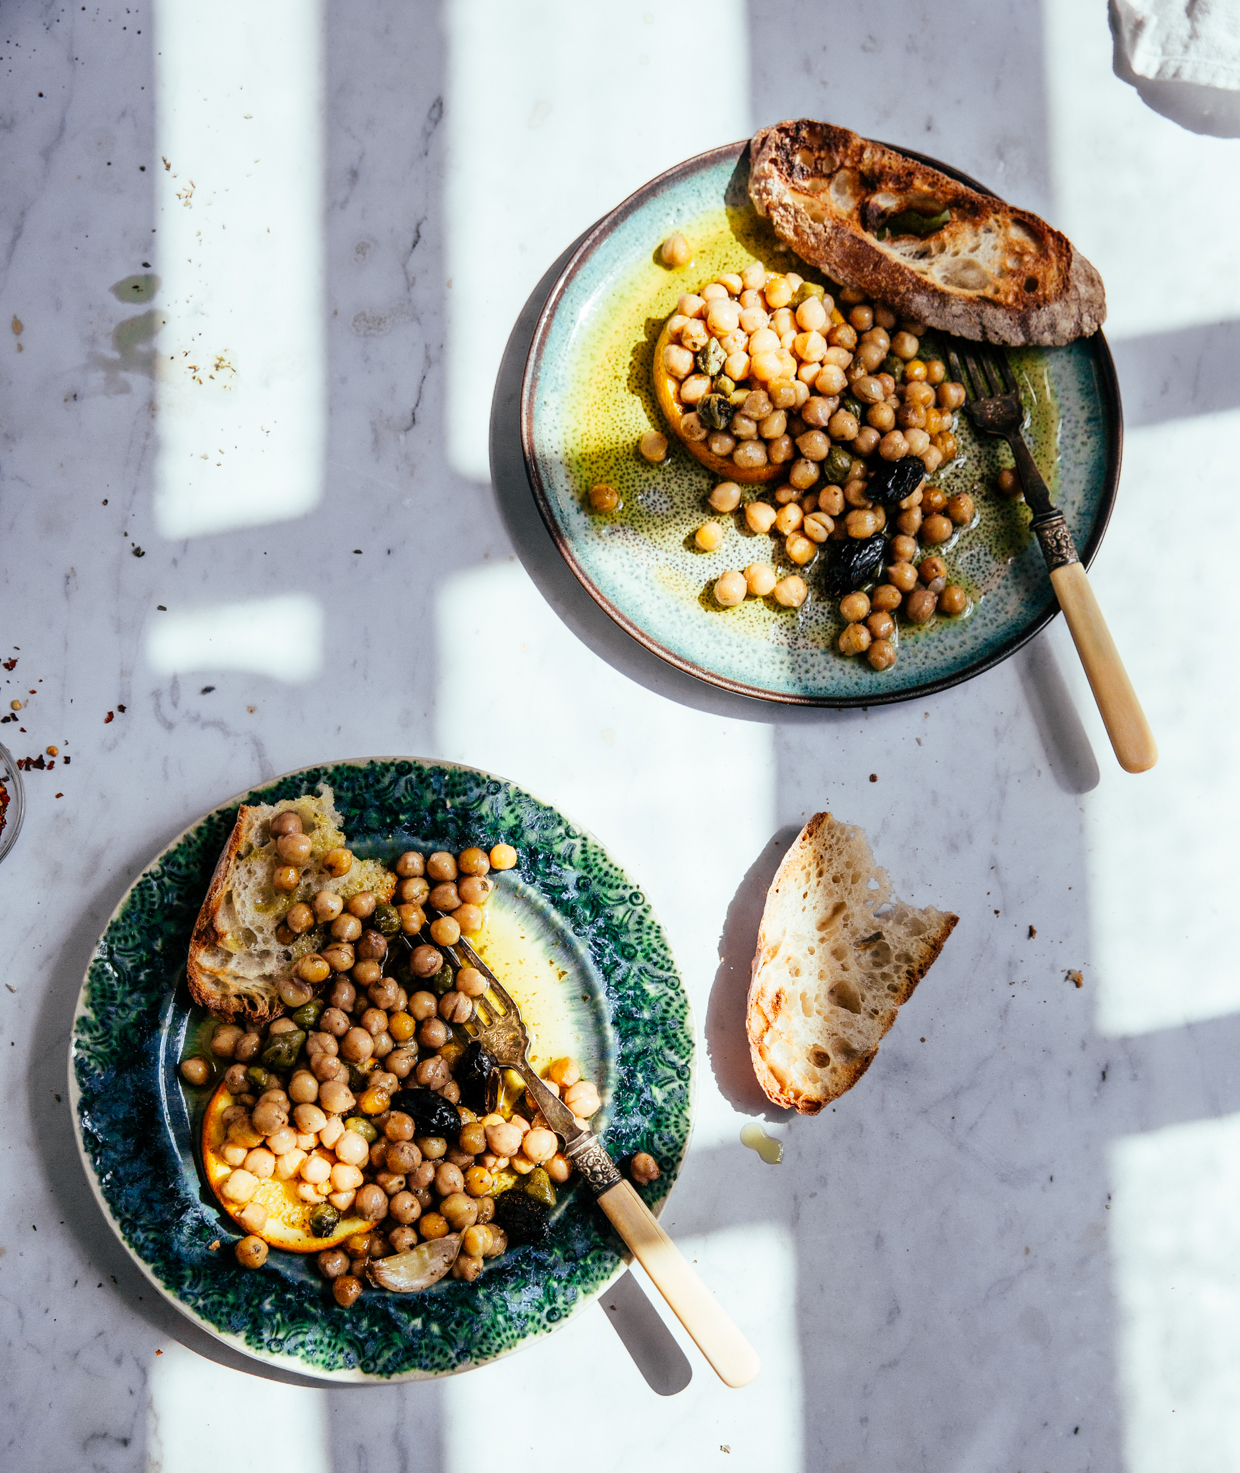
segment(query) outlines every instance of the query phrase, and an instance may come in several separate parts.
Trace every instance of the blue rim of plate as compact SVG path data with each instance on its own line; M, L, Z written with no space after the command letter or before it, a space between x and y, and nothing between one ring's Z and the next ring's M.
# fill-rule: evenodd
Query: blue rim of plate
M536 445L537 391L553 327L569 293L601 244L648 202L696 174L724 163L738 163L750 145L748 139L703 152L656 176L600 219L581 239L547 297L536 324L527 355L520 397L520 431L527 477L539 512L560 554L593 601L632 638L663 661L711 685L759 701L834 709L864 708L919 699L963 683L1003 662L1038 634L1060 612L1048 580L1044 606L1009 637L967 663L939 677L889 691L879 687L861 694L824 695L766 688L738 680L684 656L653 636L600 588L581 561L558 515ZM1122 406L1113 359L1101 329L1083 341L1089 349L1106 421L1105 474L1096 512L1086 538L1077 538L1080 561L1088 568L1097 554L1112 514L1118 490L1123 442ZM887 143L894 150L938 170L982 194L998 198L992 190L953 166L910 149Z
M115 1235L159 1293L211 1336L254 1360L326 1381L386 1382L435 1378L488 1363L556 1330L584 1308L623 1271L629 1257L582 1183L562 1194L549 1244L509 1250L472 1286L448 1278L421 1295L368 1292L347 1313L334 1307L310 1256L273 1252L259 1273L239 1269L230 1250L241 1233L219 1208L200 1175L197 1140L206 1095L183 1090L176 1070L187 1029L206 1016L191 1004L183 976L189 937L216 860L242 802L270 802L331 784L350 839L362 856L393 856L412 844L458 849L483 837L518 848L519 866L500 877L505 899L563 943L578 965L566 974L599 1016L613 1092L606 1104L602 1143L619 1160L641 1149L654 1153L664 1175L640 1193L655 1212L660 1212L687 1151L696 1082L693 1015L666 938L643 893L590 833L513 783L459 764L393 757L343 760L291 771L230 800L190 825L147 865L117 905L89 963L79 996L69 1053L69 1091L77 1143L91 1189Z

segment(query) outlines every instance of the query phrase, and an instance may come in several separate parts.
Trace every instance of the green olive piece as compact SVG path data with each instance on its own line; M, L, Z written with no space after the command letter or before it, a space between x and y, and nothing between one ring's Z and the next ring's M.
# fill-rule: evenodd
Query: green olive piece
M722 368L727 356L722 346L718 340L712 337L705 346L695 355L695 361L699 372L713 378Z
M246 1077L249 1083L261 1092L276 1086L280 1083L264 1068L258 1065L251 1065L246 1070Z
M399 914L395 906L385 902L380 902L376 906L371 918L371 925L383 935L390 938L398 934L401 928Z
M834 484L843 484L846 480L852 465L852 457L838 445L832 447L824 464L823 469L827 480Z
M278 1034L270 1040L260 1056L263 1064L270 1069L288 1070L293 1067L308 1035L303 1029L295 1029Z
M369 1144L373 1144L378 1138L377 1128L366 1118L352 1115L345 1120L345 1129L352 1131L359 1135Z
M548 1173L543 1167L539 1166L534 1169L525 1180L524 1189L526 1194L549 1207L554 1207L556 1203L556 1194Z
M289 1014L299 1028L307 1030L312 1029L317 1023L326 1006L324 1000L320 998L313 998Z
M893 354L885 359L882 365L881 371L891 375L898 382L903 381L905 365L903 360Z
M331 1203L322 1203L314 1209L309 1218L309 1228L312 1235L319 1238L329 1237L340 1223L340 1213Z
M371 1070L351 1061L345 1060L349 1075L349 1087L354 1093L359 1095L365 1092L370 1086L370 1080L369 1075ZM373 1069L376 1062L373 1058L366 1061Z
M713 391L723 395L728 398L730 403L732 397L735 393L737 387L733 379L725 374L719 374L712 384Z
M794 307L799 306L812 297L822 298L825 294L825 288L817 283L805 281L797 288L792 302Z

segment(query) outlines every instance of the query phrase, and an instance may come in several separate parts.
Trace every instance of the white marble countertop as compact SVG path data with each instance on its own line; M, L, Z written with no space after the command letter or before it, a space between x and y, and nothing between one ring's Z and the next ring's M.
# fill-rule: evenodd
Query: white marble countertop
M59 747L56 766L28 774L26 830L0 873L3 1160L0 1326L6 1348L0 1461L6 1469L198 1472L273 1449L307 1473L457 1473L477 1466L478 1415L514 1473L566 1456L595 1468L869 1470L1216 1470L1237 1461L1240 1352L1240 979L1226 935L1240 785L1229 747L1238 704L1225 589L1240 393L1234 141L1193 135L1151 112L1111 71L1105 6L893 3L872 23L850 7L499 5L496 1L160 4L7 7L0 32L0 652L3 705L27 703L0 738L19 758ZM378 752L449 758L503 773L581 818L638 877L665 922L694 1002L703 1045L698 1129L665 1219L764 1357L764 1375L744 1392L725 1391L635 1272L607 1300L528 1353L446 1383L330 1390L268 1375L199 1334L155 1296L101 1220L76 1156L64 1084L70 1017L94 939L133 875L181 828L237 790L309 762ZM513 505L506 524L487 477L486 423L495 370L522 302L567 243L633 186L697 150L804 112L944 157L1066 229L1104 275L1128 425L1121 495L1094 580L1162 747L1158 769L1135 779L1116 768L1060 622L1001 668L930 701L841 715L751 707L678 680L599 622ZM864 825L902 895L956 911L961 925L859 1086L819 1119L774 1119L786 1160L771 1170L738 1143L740 1125L765 1113L746 1065L740 1017L764 883L797 826L821 807Z

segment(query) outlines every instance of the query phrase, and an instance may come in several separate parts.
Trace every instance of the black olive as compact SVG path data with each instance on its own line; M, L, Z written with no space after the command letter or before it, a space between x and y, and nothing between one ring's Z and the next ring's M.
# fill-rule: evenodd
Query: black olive
M475 1040L468 1044L457 1065L454 1075L460 1090L461 1103L480 1114L486 1112L486 1097L488 1081L496 1065L495 1059Z
M514 1188L501 1194L495 1201L495 1219L507 1234L510 1244L539 1243L546 1241L550 1231L550 1208L543 1202L529 1195L522 1190Z
M920 459L911 455L896 461L881 461L866 485L866 498L875 504L890 510L915 492L925 478L925 467Z
M697 406L697 413L702 422L716 430L726 430L731 421L733 409L728 400L723 395L711 393L700 400Z
M461 1127L460 1115L455 1106L430 1090L415 1088L398 1090L390 1099L391 1109L407 1114L413 1118L418 1136L441 1137L450 1141L456 1141Z
M826 575L826 590L832 595L838 597L857 590L877 578L882 566L887 546L886 540L880 533L867 539L852 539L831 543L832 556Z

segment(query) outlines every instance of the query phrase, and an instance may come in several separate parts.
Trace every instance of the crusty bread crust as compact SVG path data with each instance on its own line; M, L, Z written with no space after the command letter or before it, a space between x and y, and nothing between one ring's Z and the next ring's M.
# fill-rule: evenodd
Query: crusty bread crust
M767 1097L777 1105L813 1115L854 1085L867 1070L896 1015L939 954L958 917L932 909L916 910L893 898L887 874L876 866L863 832L820 812L812 817L785 856L769 889L753 961L747 1011L747 1031L755 1074Z
M209 888L192 933L187 964L188 985L194 1002L230 1022L240 1017L259 1028L283 1012L284 1008L273 988L257 998L249 997L223 984L220 969L208 960L217 952L219 936L216 924L227 888L231 879L243 836L251 821L252 810L242 804L230 837L217 861Z
M937 170L843 128L803 119L782 122L757 133L751 143L750 193L755 205L797 254L843 284L858 287L907 317L961 337L1010 345L1061 345L1095 332L1106 319L1105 292L1097 271L1062 235L1037 216L969 188ZM943 226L923 236L896 227L880 238L886 223L907 210L932 218L947 209L952 216Z

